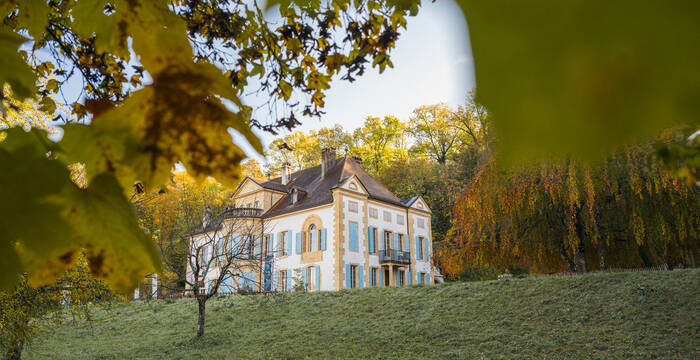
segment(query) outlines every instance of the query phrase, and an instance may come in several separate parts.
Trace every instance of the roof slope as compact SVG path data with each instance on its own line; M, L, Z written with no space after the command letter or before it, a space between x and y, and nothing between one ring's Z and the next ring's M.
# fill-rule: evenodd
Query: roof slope
M333 199L331 189L350 176L356 175L368 191L370 198L405 207L403 203L388 189L365 170L360 161L347 156L335 160L325 177L322 176L320 164L291 174L289 183L285 186L281 184L280 178L271 179L264 184L275 183L271 186L285 187L287 193L294 187L303 188L306 193L301 195L296 204L292 203L291 196L287 195L282 197L263 217L270 217L332 203Z

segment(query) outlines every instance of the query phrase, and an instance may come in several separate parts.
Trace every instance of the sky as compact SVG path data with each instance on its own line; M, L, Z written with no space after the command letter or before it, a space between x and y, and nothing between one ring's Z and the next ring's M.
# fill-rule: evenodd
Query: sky
M341 124L346 131L351 131L361 126L367 116L378 116L393 115L404 121L410 117L412 110L420 106L445 102L453 108L464 103L468 91L475 86L473 63L466 22L458 5L452 0L442 0L435 2L424 1L417 17L409 17L407 21L407 30L403 31L390 55L395 68L387 68L383 74L379 74L378 69L368 68L365 74L352 83L335 78L326 94L325 103L326 114L319 119L315 118L302 120L302 125L294 129L306 131ZM234 142L245 150L248 155L264 162L264 158L257 156L242 137L232 131ZM280 132L277 136L261 131L255 131L266 146L276 138L288 135L288 131ZM260 99L243 97L243 101L250 104Z

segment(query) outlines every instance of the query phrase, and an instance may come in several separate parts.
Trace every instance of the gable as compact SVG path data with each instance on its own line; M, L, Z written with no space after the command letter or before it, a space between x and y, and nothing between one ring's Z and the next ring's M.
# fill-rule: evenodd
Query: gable
M248 194L262 189L262 187L250 178L246 177L234 194L233 197L234 198L247 195Z
M411 209L414 209L427 212L432 212L423 198L422 196L418 196L413 202L410 206Z
M344 180L340 187L346 190L364 195L368 195L368 191L356 175L353 175Z

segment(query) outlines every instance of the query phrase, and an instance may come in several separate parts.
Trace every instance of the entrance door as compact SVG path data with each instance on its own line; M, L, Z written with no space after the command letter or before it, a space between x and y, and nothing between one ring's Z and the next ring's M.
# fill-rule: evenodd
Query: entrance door
M389 269L384 269L384 278L383 276L384 282L383 286L390 286L390 274Z

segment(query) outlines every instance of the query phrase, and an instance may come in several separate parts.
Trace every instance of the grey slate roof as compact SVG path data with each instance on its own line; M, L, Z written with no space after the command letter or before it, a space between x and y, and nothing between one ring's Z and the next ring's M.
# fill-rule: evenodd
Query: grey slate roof
M321 174L321 165L305 169L291 174L290 181L286 187L288 192L293 187L299 187L304 189L306 193L298 199L297 203L293 205L291 196L286 195L262 216L271 217L332 203L333 199L331 190L353 175L357 176L367 190L370 198L405 207L401 201L389 190L367 172L359 161L350 157L343 157L335 160L324 178ZM282 187L280 177L268 181Z

